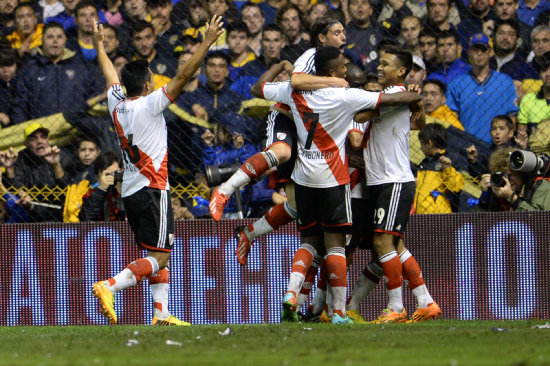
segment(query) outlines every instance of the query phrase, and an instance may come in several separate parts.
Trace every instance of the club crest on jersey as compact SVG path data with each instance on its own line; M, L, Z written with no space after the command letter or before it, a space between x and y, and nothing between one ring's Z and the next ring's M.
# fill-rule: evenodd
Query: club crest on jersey
M176 43L179 37L178 35L172 35L171 37L170 35L169 42L172 46L173 45Z
M284 140L286 137L287 136L286 133L280 132L278 132L277 135L277 139L280 140Z
M165 73L167 69L167 65L163 64L157 64L156 69L157 70L159 74L163 74Z
M71 69L66 70L65 72L67 76L70 80L74 79L75 75L75 71Z

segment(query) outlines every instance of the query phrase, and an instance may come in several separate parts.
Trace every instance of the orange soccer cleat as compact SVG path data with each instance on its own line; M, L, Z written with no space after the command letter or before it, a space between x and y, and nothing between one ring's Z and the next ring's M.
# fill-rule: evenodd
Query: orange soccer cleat
M420 307L416 309L411 318L407 323L419 322L436 319L441 316L442 312L440 308L436 302L434 302L425 307Z
M249 240L244 231L245 226L237 226L234 231L234 236L237 241L237 248L235 254L239 263L244 267L247 263L248 255L254 242Z
M157 316L153 317L152 325L155 326L190 326L191 324L187 322L181 320L171 315L167 318L162 320L156 317Z
M387 323L402 323L407 321L407 314L405 309L403 308L402 312L399 313L394 311L393 309L387 308L383 310L381 315L376 319L371 322L372 323L376 324Z
M212 195L209 206L210 213L214 221L219 222L223 214L225 207L229 200L229 197L219 191L219 188L217 188Z
M104 281L100 281L93 284L92 288L92 292L95 297L99 300L102 313L112 325L117 323L117 318L114 307L114 295L105 285Z

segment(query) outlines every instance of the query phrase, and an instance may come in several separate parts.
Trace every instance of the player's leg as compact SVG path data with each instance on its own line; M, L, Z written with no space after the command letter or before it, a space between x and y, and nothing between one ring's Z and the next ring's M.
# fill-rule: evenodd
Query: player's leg
M376 261L371 261L360 274L348 300L346 306L347 314L357 323L363 323L365 321L358 309L360 304L377 286L381 278L384 274L383 268Z
M441 314L441 309L431 296L425 284L419 264L409 251L405 247L402 239L400 239L397 247L403 270L403 277L408 280L410 288L417 301L417 308L408 322L418 322L438 318Z
M324 261L323 256L317 254L313 259L313 261L309 269L306 274L305 278L299 293L297 297L297 306L298 312L309 296L316 278L320 264Z
M303 320L307 322L319 322L322 313L326 302L327 294L327 283L328 281L326 273L326 262L327 261L323 260L320 265L319 274L319 278L317 283L317 287L310 305L306 311L304 315Z

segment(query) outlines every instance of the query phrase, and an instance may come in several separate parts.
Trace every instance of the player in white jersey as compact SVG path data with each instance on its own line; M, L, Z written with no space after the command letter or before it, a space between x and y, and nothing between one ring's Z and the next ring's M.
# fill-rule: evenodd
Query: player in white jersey
M285 189L288 198L288 202L277 205L269 210L261 219L249 226L236 228L236 236L238 240L236 255L241 265L245 265L253 240L257 237L272 231L296 218L293 186L290 177L294 166L296 139L296 129L288 107L277 103L275 110L271 111L268 117L266 149L248 159L235 174L224 183L214 192L209 206L212 217L216 221L220 220L229 198L237 188L251 181L256 180L273 167L277 167L277 173L280 180L287 183ZM310 90L328 87L348 86L344 79L336 78L315 76L315 68L314 59L316 48L311 48L296 60L293 71L291 70L291 80L296 90ZM311 33L315 47L331 46L338 47L343 53L346 42L344 27L337 18L330 16L319 18L314 24Z
M269 69L251 89L253 95L287 104L291 107L297 129L298 143L298 155L292 176L296 189L296 199L302 242L302 246L294 256L290 281L283 302L283 307L286 312L295 312L297 303L296 296L301 287L306 273L318 250L327 249L326 263L328 274L332 287L335 314L332 323L348 323L352 321L345 315L345 306L347 282L345 251L345 235L351 227L351 213L349 189L350 180L345 152L345 143L349 124L356 112L367 109L376 109L379 104L384 105L397 103L408 104L419 100L419 95L414 93L402 93L398 95L383 95L379 93L371 93L358 89L336 88L326 88L313 91L295 91L289 81L280 83L266 83L262 86L263 81L272 79ZM341 77L345 76L346 68L343 56L336 47L324 47L317 50L315 58L318 75Z
M426 287L418 264L403 244L403 237L408 221L414 198L415 180L410 168L409 155L409 137L411 128L422 129L425 123L425 117L422 103L413 107L393 106L380 108L380 114L370 124L365 133L364 142L364 156L370 207L367 224L373 228L373 244L388 281L387 286L389 297L388 306L374 322L407 322L407 315L402 303L402 276L407 279L418 304L417 308L410 321L420 321L439 317L441 313L439 306L432 299ZM405 92L404 81L412 65L412 57L410 53L395 47L388 47L382 56L378 68L379 83L385 88L384 93L395 95Z
M206 26L206 33L203 43L172 80L156 92L152 73L146 61L136 61L128 63L121 72L121 78L126 91L126 96L121 85L116 71L103 46L103 27L94 22L94 43L99 63L108 86L107 96L109 108L120 143L124 160L124 173L122 187L122 196L129 224L134 234L136 243L142 249L147 249L147 256L130 263L123 271L105 281L100 281L93 284L93 295L98 298L102 312L111 324L116 324L117 319L114 307L114 294L138 283L144 278L149 279L154 305L153 325L191 325L171 315L168 310L169 277L168 268L173 239L173 216L169 194L167 163L167 140L166 123L162 113L175 99L203 61L210 47L223 32L221 17L214 16Z

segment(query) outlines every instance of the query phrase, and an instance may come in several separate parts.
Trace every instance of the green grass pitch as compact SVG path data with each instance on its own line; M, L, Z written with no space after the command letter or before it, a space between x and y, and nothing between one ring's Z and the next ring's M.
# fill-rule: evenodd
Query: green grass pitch
M550 365L550 329L535 329L534 325L545 324L544 320L510 321L473 321L439 320L418 324L355 325L335 326L328 324L303 324L219 325L182 327L121 326L13 327L0 327L0 365L228 365L288 365L292 366L315 365ZM226 336L220 335L229 325L232 334ZM166 345L167 340L181 343L181 345ZM138 344L126 345L130 339L136 340ZM502 327L505 331L494 330Z

